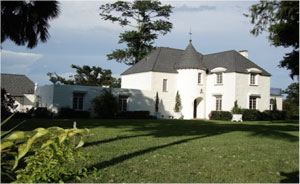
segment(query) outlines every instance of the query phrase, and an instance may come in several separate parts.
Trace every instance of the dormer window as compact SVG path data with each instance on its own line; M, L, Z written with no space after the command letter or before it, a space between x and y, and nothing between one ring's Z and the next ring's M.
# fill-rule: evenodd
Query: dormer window
M202 73L198 73L198 84L201 84L202 82Z
M216 73L216 83L218 84L222 84L223 83L223 79L221 71L220 73Z
M249 84L253 86L254 86L258 85L258 81L257 77L258 79L258 74L256 73L250 73L249 76L250 74L249 80Z

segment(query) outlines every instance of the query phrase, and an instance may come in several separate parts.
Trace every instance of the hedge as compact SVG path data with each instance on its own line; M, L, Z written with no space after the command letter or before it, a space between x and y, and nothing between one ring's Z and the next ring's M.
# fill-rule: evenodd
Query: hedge
M227 111L212 111L211 114L211 118L209 119L214 120L223 120L228 121L232 119L232 115L231 112Z
M90 116L90 112L86 111L77 111L73 109L67 107L63 107L59 110L58 117L61 118L89 118Z
M116 118L121 119L154 119L154 117L152 116L150 116L150 112L148 111L122 111L124 112L119 112L116 114Z

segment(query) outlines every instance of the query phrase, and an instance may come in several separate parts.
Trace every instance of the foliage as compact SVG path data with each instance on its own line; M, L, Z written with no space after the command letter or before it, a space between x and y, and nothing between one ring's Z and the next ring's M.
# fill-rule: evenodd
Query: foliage
M261 120L261 112L257 110L253 109L242 109L243 120L246 121L257 121Z
M295 75L299 77L299 1L260 1L259 3L251 6L249 10L251 15L244 15L251 18L251 23L254 24L254 28L251 31L252 34L256 36L260 34L264 31L270 32L268 38L272 45L277 46L290 47L294 48L292 52L286 54L284 58L280 63L279 67L285 67L291 71L290 75L292 79Z
M234 103L234 106L231 111L233 114L242 114L242 110L238 105L237 99Z
M176 112L180 112L182 108L180 95L178 91L177 91L175 99L175 104L174 111Z
M117 98L112 94L111 90L103 90L103 93L97 97L92 100L93 106L94 106L94 110L98 115L99 117L104 118L114 118L118 110L118 105Z
M58 117L63 118L89 118L90 116L90 112L86 111L77 111L68 107L63 107L59 109Z
M155 112L158 112L159 110L159 98L158 93L157 91L155 98Z
M7 118L10 114L11 116L11 112L15 110L17 107L17 105L15 105L15 100L8 94L4 88L1 88L1 119L3 119Z
M287 89L282 92L286 94L287 94L287 98L283 101L283 110L287 111L287 119L299 119L299 82L297 82L289 85Z
M277 102L276 97L275 99L271 99L270 102L273 106L273 109L271 110L276 111L277 111Z
M76 74L68 79L66 79L62 77L55 73L47 73L47 74L50 78L49 80L54 84L59 83L69 85L74 85L95 86L108 86L112 88L120 88L121 84L121 82L120 78L113 78L111 70L107 69L108 70L100 68L102 67L97 67L95 66L91 67L87 65L84 65L81 67L77 65L71 65L72 69L76 69Z
M232 119L232 114L228 111L212 111L211 114L211 118L209 119L214 120L223 120L228 121Z
M37 45L39 41L44 42L48 41L49 35L48 30L50 26L48 23L51 19L53 19L57 17L59 13L59 3L56 1L35 1L37 0L30 1L1 1L1 43L8 39L12 40L15 44L20 45L27 45L27 48L33 48Z
M116 116L116 118L123 119L152 119L155 117L150 116L150 112L148 111L125 111L121 112L118 112Z
M261 118L260 120L268 121L279 120L285 120L286 118L286 113L287 115L286 111L281 111L275 110L277 111L273 110L272 111L270 110L266 110L261 113Z
M155 0L151 1L143 1L135 0L134 2L122 1L118 1L114 3L109 4L105 4L100 7L100 15L102 19L112 21L113 23L116 22L122 27L127 26L133 27L135 30L126 31L120 34L119 44L126 43L128 48L122 49L117 49L107 56L110 61L114 59L118 62L123 62L128 65L132 65L136 63L140 60L152 50L154 41L158 37L158 33L164 35L171 31L172 27L172 23L169 22L160 18L168 19L173 8L169 5L161 5L161 2Z
M79 176L86 175L87 170L83 167L79 168L71 167L71 165L77 161L76 158L83 158L80 152L73 150L76 148L71 143L71 138L75 136L80 136L80 140L76 147L77 148L81 147L84 143L82 138L83 134L89 131L86 129L65 129L58 127L51 127L49 128L37 128L31 132L19 131L15 131L2 137L1 138L1 156L2 160L1 167L1 171L2 182L32 183L51 182L63 182L73 178L80 179ZM1 124L2 127L7 121L6 121Z

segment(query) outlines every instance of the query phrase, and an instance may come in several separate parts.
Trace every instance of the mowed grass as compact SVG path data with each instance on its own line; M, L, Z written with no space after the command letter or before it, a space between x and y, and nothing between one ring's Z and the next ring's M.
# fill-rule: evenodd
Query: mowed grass
M177 120L110 120L88 119L78 119L77 128L89 128L93 135L85 138L85 146L79 149L90 155L83 165L90 169L94 167L98 169L97 175L83 178L82 182L89 183L95 182L100 183L116 182L137 183L147 182L156 183L174 182L187 183L204 183L215 182L239 183L249 182L253 183L262 182L272 183L287 182L299 182L299 122L251 122L235 123L223 121ZM71 128L73 120L47 119L41 120L33 119L28 121L18 129L30 130L40 126L46 127L58 125Z

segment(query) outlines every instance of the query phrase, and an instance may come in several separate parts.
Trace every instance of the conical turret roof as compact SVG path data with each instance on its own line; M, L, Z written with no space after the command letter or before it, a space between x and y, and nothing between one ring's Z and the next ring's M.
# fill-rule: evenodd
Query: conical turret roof
M204 69L206 68L203 61L203 55L197 52L193 45L192 46L191 40L189 44L187 47L183 53L183 54L180 60L179 61L175 63L175 69Z

